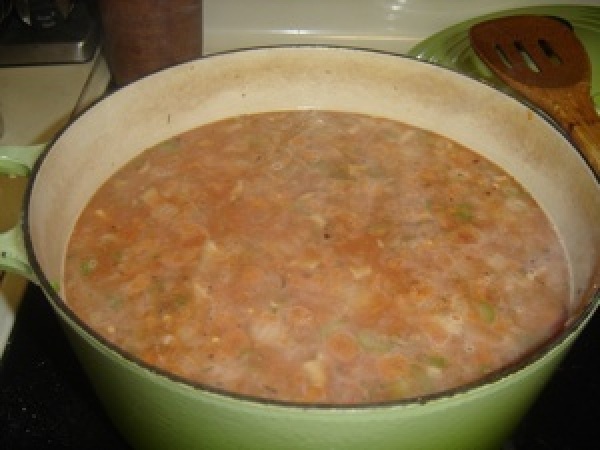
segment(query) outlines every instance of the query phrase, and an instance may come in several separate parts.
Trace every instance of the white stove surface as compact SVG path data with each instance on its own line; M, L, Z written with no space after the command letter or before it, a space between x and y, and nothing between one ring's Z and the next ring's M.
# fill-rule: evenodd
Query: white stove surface
M0 145L27 145L47 142L63 127L68 123L74 113L87 106L105 92L110 76L102 55L99 52L93 60L84 64L77 64L7 68L0 68L0 112L3 126L0 135ZM26 286L26 280L14 274L6 273L0 276L0 355L2 354L11 330L20 299ZM0 231L4 231L16 225L21 208L21 202L26 182L25 178L13 178L0 174Z
M583 4L600 5L600 0L482 0L475 2L470 0L327 0L204 0L204 21L203 34L205 54L255 46L289 44L323 44L370 48L404 54L422 40L451 25L491 12L526 6L546 4ZM0 135L0 145L23 145L46 142L70 120L75 109L82 107L102 95L109 81L110 76L102 55L98 55L91 63L11 68L0 68L0 113L3 120L3 131ZM27 281L15 275L6 274L0 280L0 356L4 349ZM0 232L8 229L18 220L25 179L13 179L0 175Z
M422 40L454 24L492 12L528 6L558 4L600 5L600 0L395 0L247 0L243 2L236 0L204 0L204 53L208 54L238 48L266 45L289 44L324 44L371 48L398 53L405 53Z

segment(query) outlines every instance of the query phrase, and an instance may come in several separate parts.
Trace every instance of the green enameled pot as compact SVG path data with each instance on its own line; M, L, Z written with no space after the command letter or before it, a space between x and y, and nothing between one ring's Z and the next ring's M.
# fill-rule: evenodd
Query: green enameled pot
M279 47L240 51L208 57L157 73L113 93L77 118L46 148L3 149L0 161L4 171L23 171L33 164L24 206L22 226L0 236L0 265L28 276L43 288L110 417L133 447L143 449L253 449L257 450L410 449L477 449L498 448L512 432L598 306L597 286L600 243L600 192L596 177L564 134L530 107L492 88L458 73L410 58L363 50L323 47ZM509 172L531 192L555 223L564 243L572 269L571 318L559 336L519 363L472 384L440 394L412 400L360 406L301 405L254 399L191 384L143 364L103 340L72 313L56 285L60 285L65 248L77 215L100 184L127 161L150 146L199 125L241 113L311 108L357 112L392 118L442 134L488 157Z

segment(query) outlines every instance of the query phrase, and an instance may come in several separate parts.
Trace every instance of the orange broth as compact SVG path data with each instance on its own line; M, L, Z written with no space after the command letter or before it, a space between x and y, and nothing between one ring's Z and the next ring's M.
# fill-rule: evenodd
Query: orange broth
M516 361L557 333L567 317L569 274L564 251L552 224L529 194L513 178L480 155L441 136L391 120L348 113L321 111L287 111L241 116L202 126L151 148L123 167L96 192L74 227L65 262L64 288L66 299L76 314L106 339L145 362L192 381L241 394L294 402L357 404L416 397L449 389L472 381Z

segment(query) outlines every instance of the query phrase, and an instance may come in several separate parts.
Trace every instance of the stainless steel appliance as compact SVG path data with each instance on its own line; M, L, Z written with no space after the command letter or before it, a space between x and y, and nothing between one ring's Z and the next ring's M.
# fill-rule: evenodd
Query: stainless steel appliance
M77 63L88 62L93 56L100 43L100 26L92 12L93 2L86 0L12 0L12 7L6 14L0 26L0 66Z
M52 28L61 24L69 17L74 5L74 0L14 0L16 10L21 19L28 25L38 28Z

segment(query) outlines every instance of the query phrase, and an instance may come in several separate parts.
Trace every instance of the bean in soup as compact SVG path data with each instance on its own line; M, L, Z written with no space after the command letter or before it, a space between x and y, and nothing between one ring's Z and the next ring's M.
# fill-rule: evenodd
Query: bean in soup
M75 226L65 259L64 287L66 299L76 314L106 339L142 361L191 381L241 394L284 401L339 404L358 404L418 397L460 386L515 362L556 334L566 320L569 291L569 274L564 252L553 226L531 196L511 176L480 155L441 136L391 120L350 113L319 111L286 111L242 116L205 125L169 140L141 154L110 178L91 199Z

